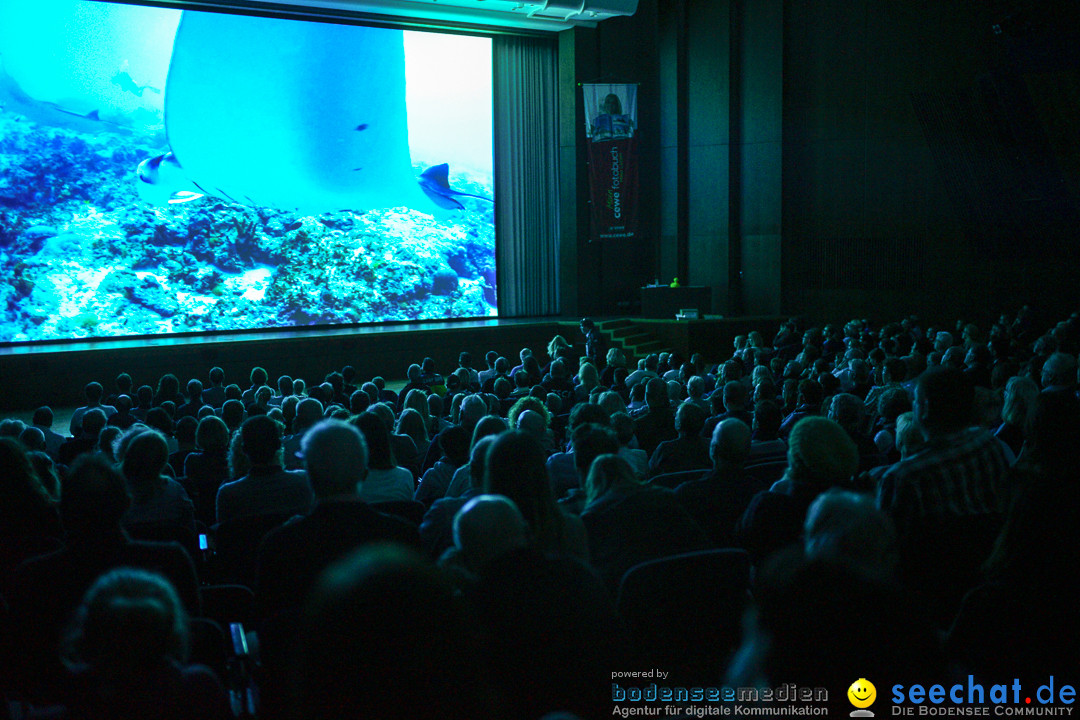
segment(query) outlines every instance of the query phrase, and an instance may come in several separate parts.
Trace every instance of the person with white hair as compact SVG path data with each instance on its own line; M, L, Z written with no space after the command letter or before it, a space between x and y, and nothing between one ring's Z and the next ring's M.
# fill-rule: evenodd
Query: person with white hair
M947 331L938 331L934 337L933 350L944 354L948 349L954 345L954 339L952 334Z
M788 440L788 467L782 479L776 482L768 491L759 493L752 499L736 530L742 546L748 550L755 562L760 563L773 553L798 540L809 507L819 494L836 486L850 486L859 462L858 449L843 428L833 420L821 417L806 417L796 424Z
M678 380L671 380L666 381L669 399L669 402L673 407L677 407L686 397L686 392L684 387Z
M600 384L606 387L612 387L615 379L615 371L618 367L624 370L627 368L627 359L623 349L616 347L612 347L607 350L605 361L605 365L600 376Z
M389 541L419 548L419 536L416 526L398 517L378 512L360 498L358 490L368 474L368 449L364 436L356 427L340 420L323 420L304 435L302 446L304 462L316 501L311 513L276 528L263 539L258 556L258 571L255 592L261 618L286 618L297 612L324 569L356 548L379 541ZM278 624L277 631L282 634L270 640L271 652L288 647L274 642L288 643L294 630L287 622Z
M1075 390L1077 371L1077 358L1065 352L1054 352L1043 364L1040 378L1043 392L1051 392L1058 391L1071 392Z
M844 562L854 566L871 576L886 580L893 579L899 558L895 528L890 518L876 507L873 497L835 488L818 496L808 509L804 526L804 549L807 557L813 559L819 558Z
M459 409L456 423L464 428L470 437L476 425L488 412L488 405L482 396L477 394L471 394L463 397ZM439 434L432 438L432 441L421 464L421 473L425 472L433 466L441 455Z
M749 457L751 448L751 429L741 420L730 418L717 424L711 436L709 451L713 468L700 479L684 482L675 489L675 496L706 532L717 547L728 547L734 545L734 527L755 494L764 489L760 480L744 470L744 465Z
M489 562L512 552L525 549L529 542L529 531L527 523L514 502L503 495L483 494L470 499L456 514L453 521L454 548L463 565L474 572Z
M704 398L705 388L705 378L699 375L694 375L688 380L686 388L687 392L687 398L684 402L698 406L708 414L711 409L710 402Z

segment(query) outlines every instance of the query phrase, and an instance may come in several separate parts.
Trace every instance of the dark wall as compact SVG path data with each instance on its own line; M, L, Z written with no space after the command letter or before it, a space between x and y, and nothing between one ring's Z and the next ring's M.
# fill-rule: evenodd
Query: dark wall
M912 92L941 92L972 82L985 61L977 52L979 19L955 3L907 3L787 0L784 45L784 248L785 308L815 316L886 311L901 307L932 314L990 303L989 259L981 256L963 234L914 111ZM949 287L949 293L927 293L932 287Z
M562 191L561 257L563 310L567 315L605 315L633 313L639 311L639 288L654 276L659 229L660 119L660 80L656 36L658 0L641 0L637 13L632 18L616 18L603 22L595 29L581 29L563 32L560 41L560 127ZM636 238L616 241L590 242L589 200L585 140L585 112L580 84L594 82L639 83L638 141L640 150L640 230Z
M531 347L539 356L556 333L577 344L583 341L575 323L504 321L487 323L472 322L390 326L348 330L259 333L249 336L179 337L144 340L134 339L47 346L10 348L0 350L0 378L4 391L0 396L0 411L32 409L44 403L59 407L75 406L86 383L96 380L109 388L118 372L129 371L137 385L155 385L164 373L174 373L183 386L191 377L205 379L211 366L223 367L227 382L246 388L251 367L259 364L268 371L273 385L281 374L304 378L309 386L321 383L326 374L351 364L363 382L378 374L391 381L404 378L409 365L432 356L439 372L448 373L457 367L458 352L466 350L472 354L474 370L485 368L484 354L492 349L515 362L521 347Z
M588 192L580 95L569 96L570 76L564 76L562 101L573 99L574 133L563 138L577 145L577 166L563 169L564 179L576 181L574 210L564 207L564 216L576 216L578 306L602 313L621 312L637 301L639 287L657 278L666 283L677 277L683 285L700 285L712 288L712 313L778 313L780 302L780 211L782 0L664 0L643 0L635 17L602 22L596 29L565 32L561 48L564 69L575 68L575 82L632 80L641 82L640 108L642 234L638 240L588 244Z
M930 318L986 318L1029 301L1062 313L1074 303L1071 287L1080 274L1076 229L1080 223L1080 90L1075 35L1064 40L1052 13L1017 14L1018 0L972 3L961 0L669 0L643 0L638 15L567 33L566 67L580 83L609 75L642 81L643 164L656 172L643 171L644 233L640 243L589 245L580 90L574 97L572 191L577 201L573 241L577 309L615 313L640 283L659 277L712 286L715 312L730 314L798 313L821 318L864 316L883 319L914 311Z
M995 18L985 4L961 2L889 2L885 0L786 0L784 30L784 306L790 310L820 316L872 315L884 318L913 310L931 317L996 317L996 312L1029 300L1045 305L1061 305L1057 284L1075 277L1072 199L1059 192L1061 175L1023 74L992 29Z

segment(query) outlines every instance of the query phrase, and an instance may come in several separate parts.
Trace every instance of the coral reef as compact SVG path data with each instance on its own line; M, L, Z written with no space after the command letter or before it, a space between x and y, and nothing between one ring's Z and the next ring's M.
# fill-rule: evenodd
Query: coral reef
M308 216L229 203L212 198L157 208L141 203L134 189L138 162L161 152L150 136L86 135L67 129L40 126L0 110L0 273L9 280L0 287L0 342L7 342L331 324L487 316L495 313L494 210L490 203L475 201L446 219L405 207L372 209ZM491 196L491 180L458 173L450 179L462 191Z

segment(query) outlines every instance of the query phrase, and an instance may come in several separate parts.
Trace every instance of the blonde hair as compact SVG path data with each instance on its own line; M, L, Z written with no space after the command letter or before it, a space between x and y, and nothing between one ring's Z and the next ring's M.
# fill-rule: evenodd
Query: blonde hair
M925 440L914 419L914 413L909 411L897 416L894 445L901 454L902 459L908 457L918 450Z
M1007 380L1004 397L1004 405L1001 412L1002 421L1021 428L1026 436L1028 432L1031 417L1039 391L1037 384L1029 376L1015 376Z
M625 459L615 454L603 454L596 457L591 464L585 483L586 497L586 506L610 490L631 489L641 486L642 482Z
M601 393L598 399L597 404L605 410L611 415L620 412L626 413L627 408L625 402L619 394L613 391L608 390Z
M590 391L599 385L599 374L595 366L590 363L581 364L579 371L579 380L581 385L586 389Z
M571 347L568 341L560 334L556 334L547 345L547 354L553 361L557 356L558 350Z

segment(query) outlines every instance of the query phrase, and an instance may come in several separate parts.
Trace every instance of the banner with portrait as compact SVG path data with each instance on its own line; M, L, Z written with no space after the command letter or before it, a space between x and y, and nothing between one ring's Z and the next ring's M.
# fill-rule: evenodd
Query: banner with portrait
M636 237L638 230L638 199L637 84L583 84L591 205L591 241L607 239Z

